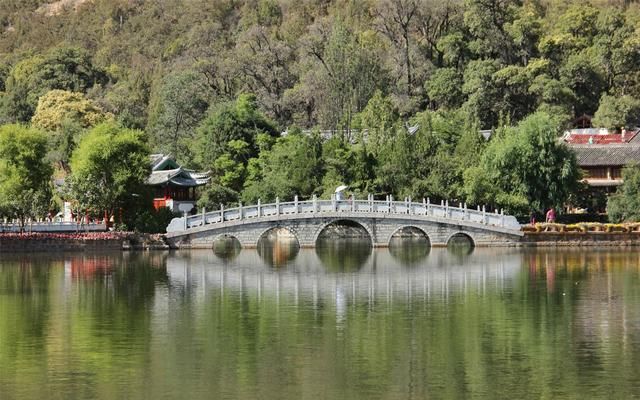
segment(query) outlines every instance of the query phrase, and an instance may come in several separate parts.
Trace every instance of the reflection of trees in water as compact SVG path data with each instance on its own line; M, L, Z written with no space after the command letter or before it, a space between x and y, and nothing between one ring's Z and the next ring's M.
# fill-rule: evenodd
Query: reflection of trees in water
M371 253L372 246L371 241L367 238L319 238L316 244L316 254L326 269L333 272L354 272L360 270L367 261Z
M227 261L231 261L237 257L241 250L241 245L237 238L230 236L224 236L214 241L213 246L214 254L220 258Z
M333 272L352 272L361 269L371 255L372 243L367 230L361 225L353 221L347 220L338 220L326 226L319 235L316 244L316 254L326 269Z
M472 239L468 235L461 233L457 233L450 238L447 244L447 249L449 253L456 257L458 261L463 261L473 252L474 248L474 244Z
M423 261L429 253L431 248L430 241L424 232L417 228L413 227L404 227L393 235L389 243L389 251L392 256L404 266L413 266Z
M113 371L107 372L109 360L118 359L132 362L135 357L130 350L145 348L150 342L150 312L157 287L168 282L166 266L167 252L124 253L120 252L71 254L55 253L30 254L12 261L10 256L0 258L0 294L11 294L10 301L0 300L4 311L0 317L0 338L20 338L30 344L29 351L17 352L30 355L29 362L41 365L68 365L69 356L73 358L73 369L91 371L95 375L113 376ZM73 339L74 349L99 349L105 358L98 358L95 351L74 351L70 356L68 347L51 346L46 337L61 332ZM0 357L9 353L5 350L19 342L15 339L11 341L0 341ZM15 354L15 363L23 365L22 354ZM67 343L70 339L59 342Z
M266 233L259 239L257 247L258 253L265 263L272 267L279 268L285 266L295 259L299 251L299 245L295 236L289 231L283 228L274 228Z
M640 253L625 250L621 251L602 248L598 249L572 248L563 248L559 249L522 249L523 262L528 268L528 280L531 287L546 291L550 293L556 292L568 294L580 289L583 282L597 277L601 277L603 273L618 272L626 270L640 264ZM556 287L556 282L564 280L572 283L565 287Z

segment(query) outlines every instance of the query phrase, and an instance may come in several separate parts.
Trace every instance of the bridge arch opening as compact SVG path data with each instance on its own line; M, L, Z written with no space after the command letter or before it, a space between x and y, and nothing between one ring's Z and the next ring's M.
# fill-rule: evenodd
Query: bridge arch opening
M331 271L340 272L351 272L359 270L367 261L371 253L373 246L373 241L370 233L366 227L354 221L345 219L333 221L322 228L319 233L315 243L316 253L326 269Z
M390 254L404 265L411 266L418 264L426 258L430 252L431 248L431 243L429 237L426 232L419 228L414 226L404 226L395 231L390 238L388 245Z
M240 241L234 236L226 234L223 234L214 239L213 244L213 250L215 255L225 260L231 260L235 258L240 252L242 247Z
M467 234L462 232L458 232L450 236L447 242L447 249L451 252L456 254L465 255L471 253L475 247L475 243L472 237Z
M347 219L338 219L340 220L335 220L323 226L318 233L316 239L316 247L320 241L334 240L349 241L355 242L357 241L368 242L372 247L373 243L373 239L371 234L365 226L355 221Z
M300 248L299 242L294 232L287 228L281 227L275 227L269 229L262 233L257 243L257 251L260 256L267 265L278 268L283 267L296 258Z

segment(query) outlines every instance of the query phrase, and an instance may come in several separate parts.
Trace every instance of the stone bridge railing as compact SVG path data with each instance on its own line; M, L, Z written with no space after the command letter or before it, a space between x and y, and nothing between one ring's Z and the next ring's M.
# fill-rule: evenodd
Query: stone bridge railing
M218 210L174 219L167 228L167 233L176 233L203 226L219 224L230 221L252 220L264 218L272 219L281 216L292 216L299 213L303 217L320 217L325 214L345 213L352 217L361 214L368 217L372 214L381 216L390 215L410 215L420 219L431 217L441 218L456 221L466 221L489 226L495 226L510 229L519 230L520 226L515 217L506 215L501 211L489 212L485 207L472 209L461 203L457 206L451 206L448 201L433 205L427 198L420 202L415 202L410 199L403 201L394 201L390 195L385 201L375 200L370 196L365 200L321 200L314 197L310 200L300 202L296 196L293 202L280 202L277 198L275 203L250 205L226 209L222 207Z

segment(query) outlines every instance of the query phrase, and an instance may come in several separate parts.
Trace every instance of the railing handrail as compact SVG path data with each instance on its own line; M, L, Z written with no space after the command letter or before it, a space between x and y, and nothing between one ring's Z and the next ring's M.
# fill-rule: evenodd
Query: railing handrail
M465 203L458 203L458 206L450 205L448 201L443 201L439 204L430 202L427 198L419 202L408 199L401 201L395 200L390 196L385 200L374 200L371 195L367 200L348 199L342 200L313 198L309 200L298 201L297 195L293 201L281 202L277 198L275 203L257 204L245 206L240 203L238 207L228 208L221 207L217 210L201 213L184 218L183 230L204 225L212 225L230 221L268 217L301 213L317 213L315 214L342 212L412 215L419 217L435 217L456 220L464 220L485 225L506 227L506 219L510 222L507 226L515 228L516 223L515 218L497 210L493 212L487 211L486 207L468 208ZM332 206L327 210L327 205Z

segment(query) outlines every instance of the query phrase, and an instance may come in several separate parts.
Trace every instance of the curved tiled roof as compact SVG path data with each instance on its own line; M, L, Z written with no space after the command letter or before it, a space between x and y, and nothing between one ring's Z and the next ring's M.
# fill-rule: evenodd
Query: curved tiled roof
M589 166L622 166L634 163L640 163L640 144L632 144L584 145L575 145L571 146L576 154L578 165L582 167Z
M166 183L171 183L177 186L183 186L190 187L203 185L209 182L210 178L210 172L198 172L180 167L170 155L158 154L151 154L152 171L147 180L147 184L152 185L160 185Z

